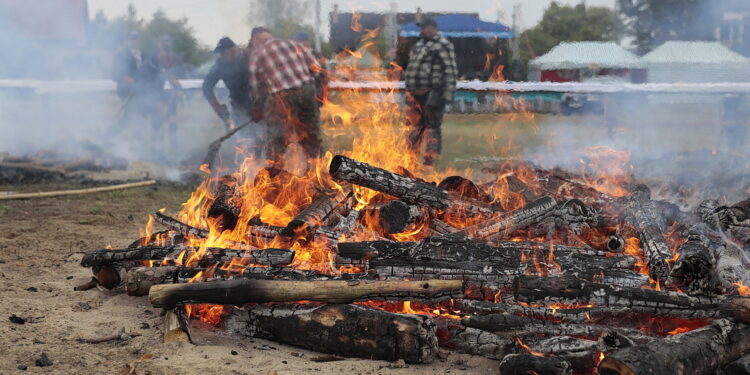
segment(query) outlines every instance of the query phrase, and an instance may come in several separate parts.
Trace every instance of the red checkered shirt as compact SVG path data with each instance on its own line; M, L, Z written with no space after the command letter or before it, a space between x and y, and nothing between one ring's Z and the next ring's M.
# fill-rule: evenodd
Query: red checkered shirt
M305 84L313 82L315 74L320 71L320 67L310 48L295 41L272 39L252 52L249 64L249 83L254 98L266 97L281 91L301 87Z

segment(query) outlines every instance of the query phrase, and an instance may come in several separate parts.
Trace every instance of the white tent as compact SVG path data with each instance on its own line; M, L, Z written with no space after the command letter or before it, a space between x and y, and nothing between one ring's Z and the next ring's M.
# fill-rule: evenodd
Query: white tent
M750 82L750 59L736 53L718 42L676 41L668 41L643 57L643 61L648 65L648 81L655 83L691 83Z
M646 67L639 57L621 47L621 46L614 42L564 42L559 44L547 53L531 61L530 65L534 68L541 70L586 69L595 68L618 69L640 69Z

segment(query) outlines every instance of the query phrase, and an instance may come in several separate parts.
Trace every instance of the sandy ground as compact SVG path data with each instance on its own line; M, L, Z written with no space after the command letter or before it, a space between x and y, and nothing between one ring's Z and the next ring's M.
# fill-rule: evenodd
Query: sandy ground
M73 287L90 279L90 271L78 265L84 252L111 244L115 247L124 247L134 240L145 223L147 214L165 206L169 212L176 212L189 194L187 188L161 186L72 197L9 201L0 201L0 274L2 278L0 314L3 318L0 329L0 374L29 373L70 374L118 374L134 368L134 374L253 374L345 373L354 374L497 374L498 362L478 357L449 353L446 358L427 365L410 365L405 368L396 368L389 362L358 359L321 363L310 361L317 353L269 341L227 336L204 328L195 330L197 345L162 343L160 310L151 307L146 297L129 297L123 293L95 290L76 292ZM92 344L78 342L83 338L95 338L114 334L122 330L141 334L129 340ZM34 185L19 187L0 186L0 190L41 191L75 187L58 185ZM34 363L45 352L53 365L40 368ZM9 318L14 315L30 320L24 324L12 323Z

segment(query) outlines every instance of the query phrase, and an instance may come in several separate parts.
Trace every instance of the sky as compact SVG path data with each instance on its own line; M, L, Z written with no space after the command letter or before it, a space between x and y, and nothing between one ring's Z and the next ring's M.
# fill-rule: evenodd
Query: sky
M219 38L227 35L239 43L247 40L252 26L247 22L250 11L250 1L244 0L88 0L91 17L101 10L109 19L123 14L129 3L134 5L142 17L148 18L158 9L164 10L169 17L176 18L186 17L193 28L199 41L206 45L214 45ZM519 3L523 4L521 22L521 28L533 27L541 18L545 9L552 0L463 0L459 2L454 0L321 0L321 18L326 25L328 16L334 4L338 4L340 12L357 11L388 11L391 2L396 2L400 12L414 12L419 6L426 12L476 12L480 14L480 18L487 21L497 21L498 10L504 13L504 22L510 26L514 4ZM603 6L614 7L615 0L585 0L588 6ZM582 0L558 0L558 3L576 5ZM326 36L329 30L324 24L323 32ZM310 19L314 17L311 12Z

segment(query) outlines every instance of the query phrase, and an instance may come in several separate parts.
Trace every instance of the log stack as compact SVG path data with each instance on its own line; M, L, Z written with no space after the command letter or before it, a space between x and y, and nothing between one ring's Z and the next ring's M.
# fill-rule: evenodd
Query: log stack
M227 332L242 336L268 339L342 357L368 358L417 364L432 362L441 348L495 359L502 374L557 374L590 373L596 369L602 374L711 374L723 369L742 368L749 353L750 299L747 295L747 265L741 243L750 214L745 203L725 207L705 201L693 215L652 199L646 186L636 186L630 196L615 198L580 183L572 175L535 169L537 182L506 175L507 187L525 204L505 209L491 187L454 175L438 183L421 180L403 168L396 173L340 155L332 159L328 177L336 182L314 188L294 188L313 192L308 205L287 216L288 223L264 224L262 214L247 219L247 200L238 195L243 178L231 175L216 178L204 204L205 218L216 224L206 229L200 220L183 220L158 212L153 219L167 229L139 239L126 248L92 250L83 255L81 265L92 269L95 278L78 289L96 286L148 297L152 305L165 310L165 341L192 342L190 320L205 319L196 311L211 305L221 313L218 322ZM270 187L258 196L277 205L276 192L298 180L288 172L261 170L254 183ZM375 191L369 205L358 200L363 188Z

